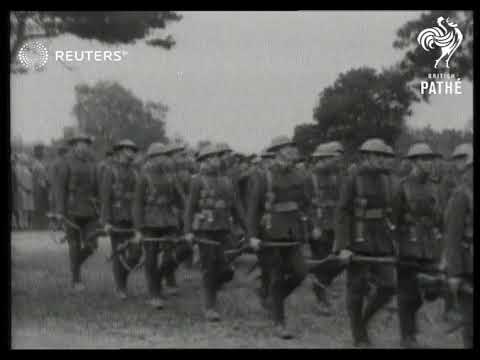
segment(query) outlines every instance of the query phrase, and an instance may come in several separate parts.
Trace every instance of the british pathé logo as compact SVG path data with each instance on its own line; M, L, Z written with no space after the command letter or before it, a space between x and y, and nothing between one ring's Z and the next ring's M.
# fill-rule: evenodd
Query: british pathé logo
M435 49L440 48L441 52L440 56L435 61L434 68L436 68L441 60L445 59L446 68L449 68L449 60L453 54L460 45L463 39L463 36L456 23L452 22L450 18L438 17L437 20L438 27L427 28L420 32L417 38L418 43L422 46L424 50L428 52Z

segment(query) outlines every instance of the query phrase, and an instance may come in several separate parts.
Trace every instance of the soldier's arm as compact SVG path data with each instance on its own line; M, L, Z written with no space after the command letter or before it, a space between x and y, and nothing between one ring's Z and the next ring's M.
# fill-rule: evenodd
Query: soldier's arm
M354 195L354 175L349 174L343 183L340 190L339 199L335 212L335 218L334 231L335 235L333 250L335 253L347 248L350 243L351 235L351 226L353 219Z
M112 189L113 179L113 174L111 170L107 170L104 175L102 179L100 192L101 206L101 223L106 224L111 222L112 210L111 211L112 205L112 197L113 193Z
M247 207L246 222L247 238L258 237L258 229L260 221L261 211L262 205L262 201L264 197L264 193L262 183L262 176L259 174L255 174L251 180L251 191L248 195L247 200Z
M238 224L245 230L246 230L246 216L244 207L243 207L238 193L236 188L233 186L233 182L230 182L230 187L232 194L232 209Z
M461 243L463 239L465 223L465 219L468 211L468 200L463 193L457 192L452 197L449 203L448 207L455 210L450 212L446 219L445 225L444 246L445 244L444 253L444 260L447 267L447 271L450 276L456 276L461 275L463 271L462 264L462 252Z
M187 234L192 232L192 227L193 217L196 210L201 189L201 181L199 177L193 177L191 183L191 187L188 198L185 210L184 219L184 233Z
M138 232L144 224L144 208L146 185L146 179L143 175L139 175L136 182L135 187L134 199L133 204L133 210L132 208L134 227Z

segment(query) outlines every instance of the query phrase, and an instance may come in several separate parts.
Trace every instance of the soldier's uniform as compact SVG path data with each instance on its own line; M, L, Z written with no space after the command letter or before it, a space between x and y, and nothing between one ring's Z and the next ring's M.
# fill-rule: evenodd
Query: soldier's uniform
M177 192L180 196L181 201L177 203L179 214L183 214L186 206L189 177L186 171L183 161L174 160L175 163L172 170L173 185L176 187ZM165 280L167 287L167 291L169 295L176 295L178 291L177 283L175 273L179 265L174 258L174 247L167 247L164 251L162 259L163 264L162 265L165 270ZM185 150L185 145L174 143L166 146L163 154L170 157ZM179 224L176 236L180 238L183 227L183 216L179 216Z
M210 172L206 168L205 171L192 178L191 187L186 208L184 229L186 234L194 233L199 247L203 278L205 301L205 314L208 321L219 321L219 316L215 309L216 308L217 292L223 284L231 280L234 274L232 268L228 264L225 258L224 251L227 247L228 238L232 229L233 217L244 227L244 213L232 183L229 178L216 172ZM212 146L203 149L199 155L199 161L211 156L217 156L219 150Z
M471 160L467 160L468 166L466 170L466 175L470 177L457 187L449 202L448 207L455 211L449 211L445 219L445 254L446 270L449 277L459 278L473 287L474 283L473 261L474 247L473 237L474 221L474 194L473 171L473 151L471 155ZM466 348L473 348L473 296L459 292L458 299L463 324L463 341Z
M57 195L57 213L74 223L78 228L77 230L68 224L66 232L69 248L69 252L73 286L80 290L84 288L81 284L81 266L88 257L98 248L97 239L87 236L98 226L97 215L91 198L96 197L97 185L97 180L96 167L94 161L88 153L79 154L74 148L66 158L66 159L59 164L57 184L58 188ZM91 143L91 139L87 136L83 134L76 134L70 140L70 144L80 141Z
M140 231L144 238L158 238L167 237L176 238L179 230L180 220L181 195L174 184L174 178L167 165L168 158L160 159L162 163L152 165L152 161L157 161L164 153L165 147L160 143L152 143L149 148L147 154L148 158L141 171L135 189L133 212L135 230ZM158 253L172 246L156 241L144 241L145 261L145 272L151 305L157 308L163 308L162 280L167 271L164 266L158 267ZM167 264L162 261L162 265Z
M319 260L325 258L332 252L334 240L334 213L338 200L342 177L338 166L335 163L334 166L323 167L319 168L314 166L307 179L306 188L308 198L312 199L312 204L309 210L310 227L311 233L309 237L309 243L313 259ZM339 274L334 273L328 274L324 272L315 272L316 281L313 285L313 289L318 301L324 307L319 310L325 315L330 315L330 303L327 297L326 289L331 283L334 277ZM340 152L332 151L326 143L318 146L312 156L315 159L322 158L331 158L340 155Z
M382 169L364 164L357 164L350 168L341 188L335 216L335 232L334 253L347 249L356 254L370 256L388 256L393 255L394 251L393 241L386 223L390 210L391 205L388 201L388 181ZM347 288L346 299L353 339L356 346L370 345L367 329L368 323L371 318L379 309L390 301L395 291L395 272L392 266L380 264L370 264L350 263L347 268ZM378 139L370 139L363 143L360 152L386 153L385 143ZM374 296L369 296L369 284L373 284L377 287ZM369 301L365 304L367 297Z
M428 173L420 172L414 168L411 174L404 179L394 197L393 207L395 223L397 227L396 236L398 243L398 256L400 260L416 263L420 266L434 267L438 264L442 251L442 242L440 238L444 205L441 201L438 185L431 180ZM415 336L417 331L416 320L416 315L423 303L422 293L417 280L418 269L399 265L397 269L399 318L402 345L406 347L417 347ZM420 143L412 146L407 156L411 158L420 157L432 158L436 156L426 144ZM435 300L439 294L432 292L423 294L427 300Z
M118 248L131 238L133 234L133 216L132 212L135 187L137 175L132 163L127 163L121 162L117 159L112 159L108 167L104 169L103 177L101 187L101 223L113 226L110 234L112 253L116 252ZM117 292L124 298L126 295L127 277L132 268L136 265L139 260L141 253L139 245L129 244L125 251L114 255L112 262L114 278ZM124 140L117 143L114 148L114 151L118 151L124 148L129 148L136 152L138 149L134 143L129 140Z
M302 282L307 274L307 268L300 246L304 239L304 216L309 202L304 187L305 179L302 173L295 167L284 170L273 166L264 173L257 173L253 175L248 202L247 227L247 238L260 238L263 244L259 251L260 262L267 277L268 288L268 306L272 311L274 323L280 337L287 338L291 337L285 327L284 301ZM272 141L269 151L274 151L293 144L288 138L278 137ZM267 243L292 243L297 245L285 247L267 247Z

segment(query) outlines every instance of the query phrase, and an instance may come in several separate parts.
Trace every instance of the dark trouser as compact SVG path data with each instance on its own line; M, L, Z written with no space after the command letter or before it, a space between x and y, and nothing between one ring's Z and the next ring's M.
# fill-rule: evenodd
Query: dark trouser
M289 295L300 285L307 275L308 271L303 255L299 246L287 247L282 248L278 247L266 248L262 249L262 262L265 269L266 283L268 283L268 293L272 301L272 313L275 324L283 324L285 321L284 306L284 302ZM292 241L286 239L284 241Z
M473 321L474 317L473 310L473 296L468 294L460 293L458 296L459 307L462 319L463 326L462 331L462 336L465 349L466 348L473 348ZM473 281L470 281L470 283L473 288Z
M130 271L128 267L132 268L139 259L141 255L140 251L136 251L136 256L126 256L125 252L115 255L112 260L112 264L114 279L117 290L124 291L126 290L127 281L128 275ZM111 238L112 253L116 251L117 247L132 237L132 234L117 232L112 231L110 238ZM113 226L123 229L129 229L133 227L132 223L126 221L124 222L117 223ZM130 245L128 252L133 252L134 245Z
M324 230L321 238L317 240L310 239L310 247L313 259L320 260L325 258L331 254L334 238L334 230ZM330 286L335 277L339 274L340 271L336 273L327 273L324 271L315 271L314 274L316 278L320 284L313 284L313 290L319 302L328 303L326 288Z
M163 264L167 264L169 265L165 267L165 278L167 286L172 287L176 287L177 285L176 279L175 272L179 265L175 263L174 256L174 248L172 247L168 247L164 249L163 260Z
M165 268L158 265L158 253L171 245L154 241L149 241L144 243L145 259L145 273L149 295L155 298L162 296L162 280L165 274ZM175 228L165 228L161 229L149 228L147 229L143 229L142 233L144 237L160 238L166 236L174 236L175 232Z
M418 271L414 269L402 266L397 267L398 281L398 310L400 330L402 339L414 337L417 331L416 314L423 304L421 289L417 279ZM441 293L433 291L424 292L425 299L432 301L436 299ZM425 261L410 259L404 259L410 262L416 262L418 265L431 266L435 264L430 261Z
M354 341L363 341L368 340L368 335L367 328L369 320L385 305L390 301L395 292L395 270L393 266L380 264L367 264L351 263L347 268L347 286L346 299L352 334ZM369 297L370 291L370 283L375 286L376 290L373 295Z
M90 255L92 255L99 245L96 237L94 238L87 239L88 234L94 231L97 225L96 219L89 217L73 217L68 219L80 227L80 231L67 225L66 234L68 241L70 263L70 267L72 276L72 283L74 284L81 281L81 266Z
M213 231L209 232L205 231L196 233L196 236L201 239L202 238L220 243L218 246L214 245L199 243L199 248L203 277L203 281L205 301L205 309L213 309L216 305L217 293L223 284L233 279L234 274L233 270L229 265L225 257L224 252L227 248L226 244L229 233L226 231Z

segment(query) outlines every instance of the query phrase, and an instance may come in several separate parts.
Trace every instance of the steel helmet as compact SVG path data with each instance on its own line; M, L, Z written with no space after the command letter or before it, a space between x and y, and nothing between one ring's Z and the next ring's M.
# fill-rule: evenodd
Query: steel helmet
M165 151L165 145L159 142L153 142L149 147L147 151L147 158L148 158L159 155L163 155Z
M208 157L211 156L221 153L217 147L218 146L212 145L208 145L203 148L200 151L197 158L199 160L203 160Z
M340 142L336 141L332 141L325 144L324 144L327 150L328 149L329 151L336 152L343 154L344 152L344 148L342 144Z
M390 157L395 157L395 153L392 147L387 144L385 144L386 150L388 154L385 154Z
M465 167L472 166L470 165L474 166L473 165L474 154L472 150L467 156L468 156L465 164Z
M81 141L87 142L91 145L93 141L92 138L83 132L76 130L68 140L68 143L71 144Z
M409 158L413 158L421 156L430 157L438 157L439 155L434 153L431 149L429 145L425 143L417 143L413 145L412 145L409 150L406 157Z
M170 155L182 151L187 147L181 143L175 142L174 143L170 143L164 146L164 154L166 155Z
M331 157L339 155L339 153L332 150L331 150L333 147L328 146L332 143L325 143L317 146L317 147L311 156L314 158L329 157Z
M368 152L384 154L389 154L388 147L387 149L386 145L382 139L376 138L372 138L367 140L363 143L359 149L360 152Z
M473 152L473 147L471 143L464 143L459 145L454 149L454 150L451 156L452 159L464 156L469 156L469 154Z
M135 151L138 151L138 148L134 142L128 139L125 139L118 142L113 146L113 150L116 151L117 151L123 148L129 148Z
M270 144L267 148L266 150L270 152L275 152L281 148L286 146L293 145L294 145L294 142L290 140L287 136L278 136L273 139Z
M263 149L260 155L261 158L274 158L275 156L276 155L272 152L267 151L266 147L265 149Z

